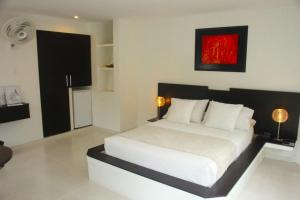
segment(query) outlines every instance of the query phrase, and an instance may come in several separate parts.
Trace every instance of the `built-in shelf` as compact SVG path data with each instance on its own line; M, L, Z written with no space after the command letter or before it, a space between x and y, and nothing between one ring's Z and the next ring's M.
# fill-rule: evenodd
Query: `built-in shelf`
M29 118L30 116L29 108L29 104L23 103L25 104L16 105L12 106L8 106L0 107L0 123L2 123L19 120Z
M97 78L96 82L97 86L97 90L102 94L106 93L109 95L114 92L115 72L114 65L114 55L115 45L113 41L113 25L112 23L108 25L106 30L107 35L102 35L98 38L96 38L97 43L95 44L96 46L96 53L95 57L96 57Z
M99 48L108 47L112 47L115 45L112 43L109 43L105 44L97 44L98 49Z

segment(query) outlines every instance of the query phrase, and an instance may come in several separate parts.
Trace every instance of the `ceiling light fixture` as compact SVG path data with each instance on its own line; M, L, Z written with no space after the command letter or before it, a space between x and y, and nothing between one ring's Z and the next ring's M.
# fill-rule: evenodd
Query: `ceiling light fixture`
M75 15L74 18L75 19L79 19L79 16Z

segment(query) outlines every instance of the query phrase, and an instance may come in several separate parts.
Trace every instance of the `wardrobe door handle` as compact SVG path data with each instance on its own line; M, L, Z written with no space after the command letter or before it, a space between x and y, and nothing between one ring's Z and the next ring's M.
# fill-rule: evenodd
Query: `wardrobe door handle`
M68 75L65 76L66 80L66 87L69 87L68 76Z
M68 75L70 76L70 87L72 87L72 75Z

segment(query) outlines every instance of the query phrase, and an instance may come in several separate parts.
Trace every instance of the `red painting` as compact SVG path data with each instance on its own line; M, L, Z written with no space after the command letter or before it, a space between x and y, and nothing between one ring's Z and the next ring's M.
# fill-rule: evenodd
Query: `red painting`
M238 63L238 46L239 34L223 34L221 35L203 35L202 38L202 48L201 59L203 64L232 64L234 65Z

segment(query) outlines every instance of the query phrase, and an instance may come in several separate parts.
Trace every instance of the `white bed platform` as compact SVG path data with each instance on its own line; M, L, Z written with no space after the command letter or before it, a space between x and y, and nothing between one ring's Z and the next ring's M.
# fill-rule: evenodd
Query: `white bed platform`
M87 156L89 175L90 180L111 190L119 194L132 200L153 200L157 199L172 200L198 200L207 199L202 197L167 185L150 179L136 174L101 161L93 158L89 156ZM228 196L219 197L207 198L213 200L230 200L237 199L238 194L251 176L256 168L262 160L264 156L264 150L268 146L265 144L239 179L227 195Z

